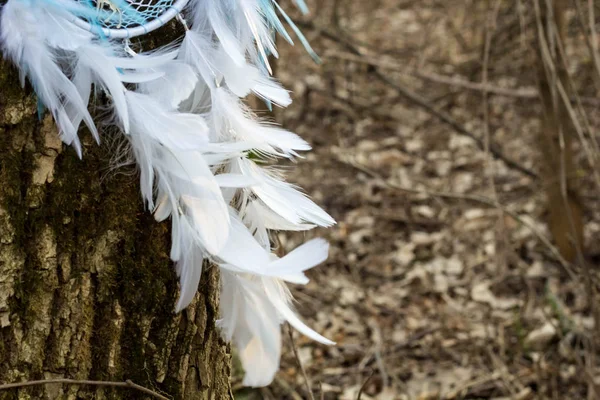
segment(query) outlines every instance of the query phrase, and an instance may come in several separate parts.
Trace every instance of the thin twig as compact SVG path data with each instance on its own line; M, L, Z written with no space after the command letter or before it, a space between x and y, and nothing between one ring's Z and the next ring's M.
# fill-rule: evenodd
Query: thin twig
M404 65L386 60L376 56L357 55L345 52L334 50L327 50L323 56L324 59L336 59L369 65L396 72L401 74L451 86L455 86L474 91L486 91L500 96L530 99L539 98L537 91L533 88L503 88L469 81L464 78L460 78L437 74L416 69L409 69Z
M506 88L470 81L463 77L454 77L431 72L427 72L417 69L409 69L405 65L382 59L376 55L357 55L345 52L334 50L327 50L323 56L324 59L336 59L369 65L394 72L409 77L414 77L428 81L445 85L458 87L472 91L486 91L492 95L540 101L539 92L534 88L523 87L521 88ZM600 99L591 97L580 97L582 104L596 107L600 105ZM578 101L575 97L569 100L574 103Z
M447 114L437 109L427 100L399 84L384 74L375 66L373 70L369 72L379 80L395 90L398 94L426 111L454 129L458 133L469 137L476 142L478 146L482 149L484 148L483 140L465 128ZM325 37L342 45L355 55L362 56L363 52L350 40L346 39L312 23L306 23L298 22L299 25L307 28L316 30ZM492 143L490 146L490 152L497 158L502 160L507 166L520 172L532 178L538 179L538 175L534 172L511 159L502 152L498 146Z
M482 90L482 107L484 123L483 122L484 136L484 146L487 174L489 178L489 185L493 201L499 203L498 197L496 189L495 176L494 160L490 152L491 140L488 89ZM502 0L496 0L496 2L490 16L490 22L486 25L486 29L484 45L482 73L482 85L485 89L488 85L489 71L489 62L493 36L496 30L498 16L502 2ZM505 272L507 255L504 244L506 237L506 232L504 220L504 215L499 208L498 219L498 225L501 228L499 234L501 236L503 252L499 252L497 263L503 273Z
M135 383L130 380L127 380L123 382L111 381L78 380L63 378L58 378L56 379L40 380L20 382L0 385L0 391L16 388L20 388L40 385L53 384L83 385L117 387L134 389L162 400L170 400L170 399L156 392Z
M444 396L443 399L447 400L459 398L466 395L471 388L492 381L498 380L501 376L499 370L490 374L479 377L463 383L457 388L451 391Z
M298 364L300 368L311 400L315 400L312 390L311 384L303 364L299 356L293 335L293 332L290 326L288 324L288 332L290 339L293 352Z
M361 400L362 394L367 385L370 381L374 375L375 370L372 370L370 375L364 382L361 386L358 393L357 398L357 400Z
M276 383L283 389L284 389L290 397L294 400L303 400L302 396L284 379L277 377L276 377L274 381Z
M572 126L579 135L585 149L585 141L576 116L565 99L570 88L566 83L569 78L567 64L567 57L565 48L566 22L567 5L566 0L555 4L553 9L546 3L547 12L556 11L556 15L545 16L548 21L543 21L539 0L534 0L539 41L547 80L552 83L552 99L556 115L564 108L571 120ZM572 152L572 144L567 142L570 132L564 132L566 126L558 126L558 141L560 152L560 193L566 218L568 222L576 258L583 272L583 279L584 287L594 321L595 330L599 330L600 312L596 300L597 293L590 267L583 254L582 243L582 235L578 235L578 229L570 202L574 196L570 192L571 188L567 181L567 151ZM586 354L585 360L595 365L596 341L590 341L591 349ZM593 379L588 379L588 398L597 398L596 384ZM597 173L593 159L589 159L592 169ZM559 61L562 65L555 65L555 60ZM570 170L574 168L570 163ZM569 158L569 163L574 162Z
M483 151L485 147L484 141L468 130L447 114L437 109L426 100L415 93L400 85L378 71L373 72L384 82L394 89L405 98L422 108L440 120L454 129L458 133L471 138ZM502 160L508 167L516 170L528 176L537 180L539 178L536 173L513 160L504 154L496 144L490 142L489 150L496 158Z
M589 51L593 64L595 73L594 80L598 91L600 91L600 58L598 54L598 46L596 38L594 11L593 0L588 0L588 20L586 24L584 16L583 8L581 4L581 0L575 0L574 2L577 10L578 19L583 32L585 41Z
M389 383L389 375L386 369L385 363L382 356L383 350L383 341L382 332L380 326L375 318L369 318L369 327L373 330L374 334L374 350L373 352L377 366L379 370L384 387L387 387Z

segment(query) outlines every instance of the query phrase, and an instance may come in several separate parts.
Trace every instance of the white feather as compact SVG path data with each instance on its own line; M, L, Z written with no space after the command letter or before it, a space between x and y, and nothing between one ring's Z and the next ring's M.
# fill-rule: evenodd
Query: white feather
M275 104L284 107L289 106L292 102L289 92L281 86L281 84L271 77L260 74L254 83L252 88L253 92L263 99L271 101Z
M244 195L246 204L240 207L240 216L242 220L259 244L266 249L270 249L270 238L269 233L265 225L263 215L255 205L256 201L248 201L247 196Z
M176 239L181 242L179 245L180 251L176 267L180 280L180 296L176 306L176 313L187 307L193 299L197 291L202 271L203 253L193 240L194 234L193 229L186 217L179 219L178 229L180 229Z
M53 9L51 14L48 10L46 3L35 2L35 5L26 1L10 1L2 9L2 14L0 18L0 42L4 55L15 63L20 69L22 84L25 77L29 78L41 102L50 110L57 124L62 139L68 144L73 144L81 157L81 149L77 135L77 129L71 117L79 116L83 119L95 138L99 140L97 129L77 88L65 75L57 64L57 57L52 48L47 43L51 43L63 49L68 49L79 46L85 38L80 35L81 30L66 20L63 27L65 32L55 32L55 20L64 20L65 16L60 10Z
M219 70L224 76L225 82L230 91L238 97L243 98L250 94L254 83L260 75L260 71L256 68L244 62L242 65L233 63L229 55L222 50L216 53L217 57L216 61Z
M257 0L239 0L240 10L244 17L248 28L252 34L256 43L256 45L264 63L269 72L272 73L268 60L267 51L268 51L276 58L278 57L278 53L275 47L271 33L264 18L262 16L259 3Z
M221 250L215 255L223 261L221 268L235 272L253 274L251 275L274 277L293 283L306 284L308 280L303 272L315 266L326 259L328 247L323 245L321 240L316 240L303 245L280 259L273 255L256 240L237 216L233 215L231 219L229 238Z
M221 190L217 181L200 153L187 151L187 152L173 150L165 153L163 159L157 162L155 167L161 170L168 178L171 189L179 200L185 214L189 216L200 243L207 251L213 254L217 253L221 250L228 238L229 232L229 210L223 198Z
M250 177L240 174L236 174L222 173L224 174L219 174L215 176L216 181L220 187L237 188L242 188L251 186L257 182Z
M228 1L215 0L194 1L193 18L192 28L197 31L205 31L212 28L224 49L235 64L242 65L245 61L244 52L241 47L241 43L232 30L229 22L233 13L233 9Z
M127 103L125 96L125 88L122 82L122 77L115 65L111 63L105 53L106 49L103 49L100 45L94 44L89 44L79 47L76 51L78 61L76 73L82 73L83 68L88 70L84 72L86 76L92 76L93 82L105 89L106 92L109 93L113 103L115 113L118 117L121 123L122 128L127 134L129 131L129 119Z
M265 270L269 263L270 259L270 255L254 238L236 214L233 209L230 218L230 230L228 239L220 252L216 253L215 256L223 261L222 266L224 268L240 272L246 272L259 275Z
M154 207L153 191L154 187L154 179L155 175L154 170L154 165L158 143L151 139L146 137L142 134L134 134L128 136L134 156L140 169L140 188L142 196L149 209L153 209Z
M204 197L193 197L185 195L181 196L181 200L186 210L194 221L194 225L199 235L201 244L211 253L217 253L222 247L224 242L227 240L228 226L219 212L219 208L224 204L223 200L213 200L218 196L215 192L208 190L203 191Z
M178 109L180 103L189 98L196 86L198 79L196 74L191 66L180 61L171 61L155 69L161 72L161 76L156 79L150 80L138 86L139 91L150 95L157 99L169 109L174 110Z
M334 345L335 343L312 330L300 320L290 307L290 296L287 292L287 288L283 287L284 284L276 279L270 278L263 278L262 281L263 286L270 303L276 308L282 318L289 322L293 327L306 336L314 340L327 345Z
M273 379L279 367L281 348L280 318L277 311L267 297L262 285L241 275L223 271L221 275L222 285L220 304L221 319L217 322L225 338L233 341L238 349L239 356L246 373L244 377L243 385L255 387L268 385Z
M290 308L291 295L283 283L277 279L269 278L263 278L257 281L244 275L225 271L221 273L222 285L220 307L221 318L217 323L221 329L225 339L234 341L239 351L241 361L246 373L243 384L247 386L264 386L271 382L278 368L281 349L281 323L286 320L302 333L314 340L329 345L335 344L312 330L303 323Z
M35 8L38 23L35 28L37 32L43 36L43 40L52 48L73 51L80 47L89 43L94 39L94 35L74 24L70 13L62 7L47 1L31 0L31 9ZM28 0L21 3L27 7Z
M251 91L255 93L260 97L283 107L288 106L292 101L288 91L283 88L279 83L272 78L264 75L256 67L246 63L240 64L234 63L227 53L222 50L217 53L216 66L224 76L228 88L238 97L243 98L247 96Z
M93 81L92 72L81 64L77 63L73 74L72 83L75 85L84 104L89 104ZM85 116L81 111L81 110L69 104L66 108L66 112L74 128L79 127Z
M308 143L295 134L285 130L262 124L256 120L248 108L236 97L223 88L217 88L213 93L213 105L211 114L217 137L220 141L230 139L244 141L253 145L255 149L271 154L289 157L297 154L296 152L310 149Z
M188 30L181 45L178 58L193 67L198 74L202 77L208 87L213 89L217 84L218 72L214 64L214 47L210 36L204 35L194 31Z
M274 212L262 203L260 199L249 200L249 196L241 196L245 199L240 207L240 215L244 223L262 247L266 249L270 249L270 239L269 230L280 230L301 231L313 229L316 225L308 224L294 224L286 220Z
M270 262L267 269L267 275L278 276L287 281L300 284L304 284L308 283L308 279L304 276L303 272L320 264L327 259L329 247L328 243L322 239L314 239L298 247L281 258L276 259Z
M335 224L335 220L324 211L305 195L297 190L290 184L278 179L266 170L257 166L251 160L240 158L234 168L231 172L247 175L260 182L260 184L254 185L249 189L270 208L276 213L293 224L299 224L308 223L326 227Z
M182 113L165 110L157 100L150 96L143 94L127 91L125 95L127 102L131 128L131 134L135 134L150 138L158 141L165 146L172 149L191 150L199 148L208 142L208 128L204 120L201 116L192 114Z
M165 73L160 71L154 72L134 72L122 71L119 76L122 83L126 83L141 84L159 79L165 76Z
M179 50L171 49L172 45L168 45L148 53L137 54L136 56L127 58L120 55L109 56L110 62L120 68L136 70L141 70L159 68L178 57Z
M53 115L56 123L59 128L59 136L62 141L67 145L71 145L75 150L79 158L82 158L82 149L80 141L77 134L77 128L74 124L72 119L69 115L69 112L62 108L53 111ZM79 112L75 112L77 120L80 121L78 115L80 115ZM67 107L67 109L74 109L74 107Z
M156 205L153 212L156 221L161 222L167 219L171 215L173 211L172 204L168 195L164 192L160 192L158 196L157 195ZM174 238L171 242L175 242Z
M298 224L292 223L285 219L265 205L262 201L257 199L249 203L244 210L249 214L252 209L253 218L262 220L261 222L265 229L272 230L297 231L303 231L313 229L317 225L304 223ZM245 217L244 215L244 221L246 221Z

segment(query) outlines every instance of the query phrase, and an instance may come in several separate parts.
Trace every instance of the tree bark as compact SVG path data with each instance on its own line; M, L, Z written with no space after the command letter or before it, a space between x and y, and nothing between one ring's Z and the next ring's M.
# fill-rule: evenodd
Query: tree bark
M99 147L87 133L83 133L84 157L80 161L73 150L62 145L50 116L38 121L35 95L19 87L16 69L0 60L0 384L43 379L64 378L110 381L132 381L173 399L230 399L230 354L214 324L217 314L219 281L217 268L205 268L196 300L183 312L177 315L173 311L178 293L177 279L169 256L169 223L156 223L143 208L134 166L123 167L117 172L109 171L109 161L116 146L104 131L104 143ZM139 399L150 397L133 389L74 385L49 384L0 392L0 399Z

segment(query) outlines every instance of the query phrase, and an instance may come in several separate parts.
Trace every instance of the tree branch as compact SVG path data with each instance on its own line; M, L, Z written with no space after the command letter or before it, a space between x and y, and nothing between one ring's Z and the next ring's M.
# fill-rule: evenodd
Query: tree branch
M473 133L469 131L449 115L437 109L427 100L408 89L400 85L381 72L377 66L372 65L373 69L368 71L379 80L395 90L398 94L426 111L454 129L458 133L473 139L480 149L485 150L485 145L484 141ZM362 56L363 52L350 40L339 36L327 30L312 23L305 23L298 21L297 24L303 27L315 30L325 37L337 43L342 45L354 55ZM495 143L490 143L489 150L494 157L503 161L508 167L516 170L534 179L540 179L536 173L508 157L501 150Z
M123 382L111 381L76 380L65 378L59 378L57 379L40 380L32 381L27 381L0 385L0 391L39 385L52 384L84 385L129 388L134 389L162 400L170 400L170 399L160 394L142 386L134 383L130 379Z

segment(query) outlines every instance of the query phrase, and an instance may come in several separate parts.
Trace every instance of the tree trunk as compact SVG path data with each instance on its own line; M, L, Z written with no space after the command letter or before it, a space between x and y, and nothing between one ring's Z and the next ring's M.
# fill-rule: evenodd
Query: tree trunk
M230 354L216 327L219 279L217 268L206 268L195 301L182 314L173 313L178 293L177 279L169 256L169 223L156 223L143 208L134 167L121 168L126 174L108 171L111 147L105 131L102 147L95 144L89 134L83 133L84 157L80 161L73 150L62 145L50 116L38 122L35 95L19 87L16 69L0 60L0 384L54 378L70 378L80 380L123 381L128 380L174 399L230 399ZM150 397L131 388L77 385L48 384L0 391L0 399L140 399Z

